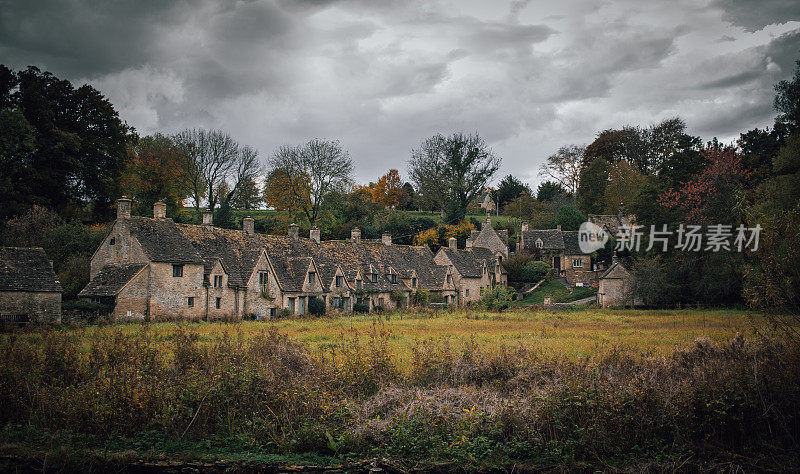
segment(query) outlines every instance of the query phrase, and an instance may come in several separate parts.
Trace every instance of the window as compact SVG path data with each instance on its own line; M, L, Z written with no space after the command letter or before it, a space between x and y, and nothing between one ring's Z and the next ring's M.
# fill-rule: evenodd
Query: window
M536 248L543 248L543 242L541 240L537 240L535 243Z
M397 282L397 278L396 274L390 274L390 281L392 284L396 284Z
M187 297L187 307L191 307L190 308L194 306L194 297Z
M290 297L289 299L288 297L288 308L292 314L295 310L295 299L294 297Z
M333 300L333 307L338 308L340 307L340 298L338 297L334 297Z
M115 238L112 237L109 241L109 245L111 246L115 245Z
M315 280L316 273L314 272L309 272L308 275L308 283L310 284L314 284Z
M373 273L371 279L373 283L377 282L378 276L378 274L377 273Z
M270 307L270 319L274 319L276 316L276 308L272 307L271 309Z
M259 272L259 283L262 287L267 285L268 283L268 274L265 272Z
M183 265L181 264L174 264L172 265L173 271L173 277L182 277L183 275Z
M216 309L220 309L221 305L221 298L219 297L217 297L215 301L215 307Z
M580 259L573 259L573 267L582 267L583 265L583 260L579 258Z
M338 287L342 287L343 283L343 277L337 275L335 279L335 286Z
M451 283L451 276L452 275L448 274L446 280L446 281L448 284Z
M469 296L469 289L465 289L465 297L468 298Z
M384 305L384 299L383 297L379 297L378 302L378 306L383 307Z
M412 279L412 287L416 287L417 285L417 279L418 278L414 277Z
M361 289L362 287L362 281L359 279L357 279L356 282L356 287L357 289Z
M219 288L223 286L222 285L223 277L219 275L215 275L214 277L214 281L213 285L215 288Z

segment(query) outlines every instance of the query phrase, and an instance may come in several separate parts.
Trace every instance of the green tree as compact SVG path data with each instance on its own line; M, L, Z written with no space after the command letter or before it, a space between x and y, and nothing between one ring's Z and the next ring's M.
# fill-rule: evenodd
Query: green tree
M152 211L154 202L164 201L171 216L175 214L182 205L183 199L187 196L181 184L181 166L183 158L180 151L168 136L158 134L139 138L129 145L129 157L121 178L121 186L123 193L134 199L138 213L148 215Z
M512 175L508 175L499 182L497 189L494 193L497 204L502 209L505 205L524 194L530 195L531 191L530 188Z
M610 164L605 158L597 158L590 162L581 172L579 189L578 194L578 203L581 210L588 214L601 214L605 206L605 193L608 186Z
M420 194L429 201L434 200L442 203L440 209L445 210L447 222L458 222L464 219L468 207L483 190L499 168L501 161L478 134L456 133L448 137L437 135L425 140L417 149L413 150L408 170L410 176Z
M263 196L258 186L253 177L246 177L240 184L238 188L234 191L230 203L231 207L237 209L256 209L263 201Z
M35 130L27 121L22 113L16 110L6 110L0 111L0 170L0 193L3 197L0 209L0 218L6 219L14 215L22 213L29 205L34 192L30 187L29 177L34 173L32 161L35 153Z
M540 202L552 202L561 200L567 195L567 191L558 183L551 181L546 181L538 185L536 197Z

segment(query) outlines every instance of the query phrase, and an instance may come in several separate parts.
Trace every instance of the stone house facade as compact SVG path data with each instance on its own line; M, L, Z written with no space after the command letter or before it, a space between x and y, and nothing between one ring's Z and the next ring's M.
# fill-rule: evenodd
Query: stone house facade
M458 265L481 269L482 274L475 282L463 279L454 263L440 264L427 246L395 245L387 233L378 241L361 240L360 229L353 229L349 240L320 241L320 232L313 227L308 238L300 237L298 226L290 225L286 236L255 234L253 218L243 218L243 230L224 229L213 226L210 213L204 214L203 225L176 224L166 216L164 204L156 203L153 218L130 216L130 200L123 198L118 201L117 219L91 260L91 280L78 296L107 303L115 320L217 319L274 318L280 313L307 314L311 298L319 298L330 310L352 311L356 304L375 310L410 306L413 292L424 291L450 304L462 305L479 297L481 288L494 284L505 284L507 279L501 261L508 255L507 234L495 232L490 223L473 237L470 249L462 250ZM469 286L470 298L462 297L468 288L459 288L459 283Z
M518 251L533 253L538 260L545 261L559 276L564 277L570 285L576 285L591 286L596 284L601 273L598 265L592 261L591 254L583 252L580 248L577 231L562 231L559 225L556 229L529 230L527 224L523 224L518 244Z
M0 247L0 321L7 323L34 323L61 324L61 304L62 288L54 272L53 267L42 248Z
M615 256L611 266L605 271L599 279L599 284L597 296L598 300L598 305L601 307L635 305L640 303L633 293L633 275L618 261Z

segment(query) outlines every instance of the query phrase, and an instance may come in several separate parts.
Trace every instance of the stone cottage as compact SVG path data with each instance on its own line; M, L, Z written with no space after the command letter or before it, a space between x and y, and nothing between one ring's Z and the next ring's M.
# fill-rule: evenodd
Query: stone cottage
M53 267L42 248L0 247L0 321L7 323L36 323L61 324L61 304L62 288L54 272Z
M442 266L447 266L451 271L455 280L455 285L459 290L456 303L460 306L479 300L484 289L498 285L507 286L507 272L501 263L504 254L501 250L496 253L489 249L482 247L471 247L458 250L456 238L450 238L447 247L440 248L435 257L435 263Z
M586 253L581 250L577 231L562 231L559 225L555 229L529 230L528 225L523 223L518 243L518 251L531 253L537 259L548 263L558 275L564 277L569 284L574 285L580 284L586 286L595 284L600 274L591 258L591 254Z
M163 202L154 205L154 218L130 216L130 199L123 198L118 201L117 219L91 260L91 280L78 296L107 304L116 320L213 319L272 318L283 312L306 315L312 299L319 299L332 310L351 311L356 305L371 310L404 307L411 304L413 292L424 291L449 304L462 305L480 296L480 287L507 283L501 260L508 256L507 233L494 231L489 222L467 242L471 249L460 251L459 268L480 268L478 290L471 290L476 283L460 274L455 263L440 264L427 246L394 245L390 234L386 234L378 241L362 240L360 229L353 229L349 240L321 241L319 229L312 228L308 238L299 237L299 227L291 223L285 236L255 234L253 218L243 218L243 230L223 229L213 226L211 212L204 213L202 225L177 224L166 217ZM467 288L459 288L459 283L470 286L469 298L464 298Z
M638 301L634 299L633 288L633 276L617 259L616 255L614 255L612 264L602 275L599 279L599 284L597 296L599 307L620 306L638 304Z

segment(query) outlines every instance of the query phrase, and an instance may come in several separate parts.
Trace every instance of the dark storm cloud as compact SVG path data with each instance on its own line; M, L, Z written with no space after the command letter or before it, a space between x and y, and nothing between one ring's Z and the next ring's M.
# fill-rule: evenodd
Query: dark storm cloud
M771 123L772 84L791 75L800 46L794 3L770 1L751 12L739 0L665 2L570 0L549 3L518 0L440 2L436 0L291 0L165 1L47 0L37 2L0 0L0 61L18 69L32 63L72 81L92 83L112 100L122 117L143 133L172 132L188 127L220 127L267 156L277 146L318 137L342 140L355 160L359 180L373 180L388 168L404 169L410 149L435 132L478 131L504 158L503 172L533 178L542 160L562 144L590 142L598 130L627 124L646 124L679 114L702 138L736 136L739 131Z
M716 0L715 5L724 11L723 17L727 20L750 31L758 30L768 25L790 21L800 21L800 3L796 0Z

